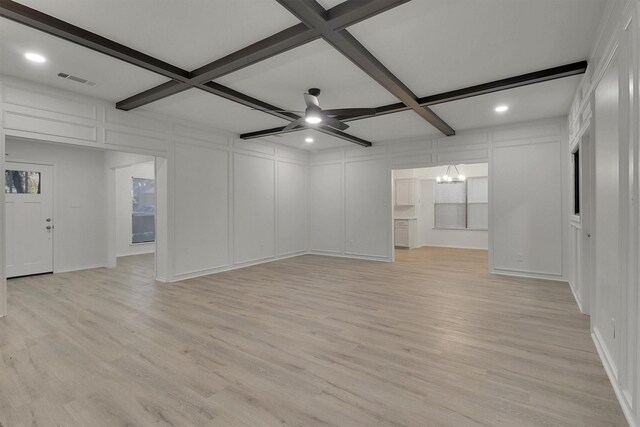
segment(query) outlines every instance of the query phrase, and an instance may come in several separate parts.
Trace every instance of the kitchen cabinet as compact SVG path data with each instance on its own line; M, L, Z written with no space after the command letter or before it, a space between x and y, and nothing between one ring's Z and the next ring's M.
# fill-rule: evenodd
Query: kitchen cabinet
M394 222L394 246L399 247L413 248L417 247L417 219L396 219Z
M395 179L394 186L394 205L401 206L412 206L416 205L417 195L417 190L416 179L410 178L404 178L402 179Z

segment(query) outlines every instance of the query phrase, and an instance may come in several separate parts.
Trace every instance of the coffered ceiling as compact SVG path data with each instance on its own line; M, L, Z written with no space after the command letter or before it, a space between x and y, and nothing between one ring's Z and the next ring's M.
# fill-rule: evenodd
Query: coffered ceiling
M239 134L286 126L293 119L252 109L256 102L286 110L304 111L303 93L313 86L322 89L319 98L322 108L377 107L403 102L389 81L414 96L410 100L572 63L587 60L605 4L604 0L387 0L367 1L301 0L297 3L285 0L87 0L17 0L21 4L84 29L189 73L222 58L234 63L212 81L183 86L174 94L135 107L140 109L188 119ZM171 80L164 76L5 18L0 18L0 73L74 91L118 103ZM573 76L430 106L433 113L455 131L566 114L581 76ZM310 150L352 145L354 139L376 143L389 140L443 135L415 106L400 112L352 121L345 133L354 137L350 142L325 129L306 129L264 139ZM340 15L346 22L351 45L341 46L343 30L335 26L321 36L309 21L301 25L307 5L310 10L329 10L321 15L329 20L348 9L351 14ZM236 57L248 52L247 47L280 32L296 43L275 51L252 51L244 62ZM56 77L60 71L96 82L95 86L83 85ZM34 51L48 57L45 64L31 64L22 57L26 51ZM510 105L506 114L495 114L496 104ZM298 32L293 40L286 31L292 28ZM351 12L368 8L360 17ZM315 141L310 144L303 141L310 135ZM0 0L2 8L11 3L7 0Z

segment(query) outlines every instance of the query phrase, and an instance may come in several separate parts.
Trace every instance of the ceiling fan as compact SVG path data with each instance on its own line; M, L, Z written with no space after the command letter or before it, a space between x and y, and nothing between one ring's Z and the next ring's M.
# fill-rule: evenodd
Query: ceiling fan
M373 116L377 113L375 108L353 108L331 109L324 110L320 107L318 97L321 91L317 88L310 88L307 93L303 94L306 105L304 116L292 122L281 130L287 132L305 124L310 125L320 124L321 123L333 128L340 130L346 130L349 126L335 117L339 117L343 119L352 117L369 116ZM277 110L281 111L302 113L301 111ZM270 110L262 110L265 111L272 111Z

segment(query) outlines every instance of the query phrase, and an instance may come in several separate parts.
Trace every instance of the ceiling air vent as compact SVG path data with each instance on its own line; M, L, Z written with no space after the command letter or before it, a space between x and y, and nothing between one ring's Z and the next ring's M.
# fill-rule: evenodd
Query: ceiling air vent
M97 84L96 83L80 77L75 76L60 72L59 74L58 72L58 77L60 77L64 79L70 80L86 85L90 86L94 86Z

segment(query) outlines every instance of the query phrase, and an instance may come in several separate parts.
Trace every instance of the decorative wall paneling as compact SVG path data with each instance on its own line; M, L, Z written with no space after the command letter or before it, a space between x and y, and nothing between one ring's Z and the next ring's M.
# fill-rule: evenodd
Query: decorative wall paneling
M587 179L582 179L582 199L586 205L591 200L595 202L595 217L590 219L591 229L584 215L592 212L581 207L581 217L571 217L573 231L570 248L572 262L570 280L577 301L583 311L591 313L592 336L628 422L632 426L638 426L640 419L640 387L638 309L640 305L638 287L640 216L637 199L640 195L639 176L639 129L640 117L638 82L639 71L638 0L619 0L609 2L601 23L597 41L592 51L589 66L574 99L568 119L569 143L565 149L568 154L580 147L583 177L590 161L594 162L596 188L592 189L587 185ZM590 254L589 246L599 249ZM615 229L607 230L613 224Z
M76 94L0 75L0 83L2 87L2 109L4 135L97 148L131 151L146 154L166 156L171 133L171 125L164 121L150 117L143 113L127 114L118 111L105 102Z
M491 257L490 265L492 272L563 280L565 276L565 241L568 237L568 223L562 215L566 208L568 195L558 183L564 182L566 173L561 155L565 140L564 119L559 118L464 132L452 137L427 140L406 140L381 144L365 150L349 148L312 153L310 159L309 189L309 250L315 253L389 261L393 259L391 170L426 167L454 163L490 163L490 176L499 175L499 179L492 179L490 185L502 185L499 197L494 197L495 191L490 190L490 209L504 211L514 205L513 200L536 201L533 207L544 216L529 216L522 214L510 222L500 221L490 223L489 242ZM531 239L522 238L516 243L512 243L511 235L518 232L526 233ZM523 192L520 186L522 178L528 182L527 192ZM521 261L505 254L521 254ZM536 163L527 161L527 155L538 159ZM538 185L541 180L546 180L543 189ZM362 186L362 180L369 180L368 186Z

